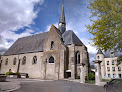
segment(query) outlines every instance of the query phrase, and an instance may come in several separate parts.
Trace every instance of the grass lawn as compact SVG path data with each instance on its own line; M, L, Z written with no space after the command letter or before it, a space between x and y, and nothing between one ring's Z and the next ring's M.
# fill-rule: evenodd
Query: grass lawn
M108 82L112 79L102 79L102 82Z
M85 83L95 84L95 80L86 80Z
M95 84L95 80L86 80L85 83ZM102 82L108 82L112 79L102 79Z

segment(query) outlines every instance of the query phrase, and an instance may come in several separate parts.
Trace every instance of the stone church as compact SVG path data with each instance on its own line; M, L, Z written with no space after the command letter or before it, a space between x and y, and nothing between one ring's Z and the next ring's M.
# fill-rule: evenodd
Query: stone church
M89 63L89 54L87 50L87 48L80 40L72 30L67 30L66 32L66 24L65 19L64 8L62 5L62 9L59 21L58 28L56 28L53 24L51 27L49 31L47 32L37 34L21 38L20 38L3 54L1 58L1 66L0 73L4 74L9 71L10 68L15 74L15 72L24 73L28 73L30 79L31 78L49 79L53 79L57 80L66 78L71 77L71 78L75 78L80 75L80 67L81 63L85 63L85 76L89 75L88 74L90 64Z

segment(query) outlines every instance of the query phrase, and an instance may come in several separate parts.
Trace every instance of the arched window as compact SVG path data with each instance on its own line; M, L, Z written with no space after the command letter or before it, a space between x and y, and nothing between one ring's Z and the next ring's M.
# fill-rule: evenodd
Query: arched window
M34 55L32 64L36 64L37 62L37 56L35 56Z
M8 65L8 57L5 62L5 65Z
M80 64L80 52L78 50L75 55L75 62L76 64Z
M51 41L51 49L54 49L54 41Z
M51 56L49 59L49 63L54 63L54 58Z
M16 58L14 58L13 63L13 65L16 65Z
M26 64L26 57L24 56L22 61L22 65Z
M78 53L78 64L80 64L80 53Z

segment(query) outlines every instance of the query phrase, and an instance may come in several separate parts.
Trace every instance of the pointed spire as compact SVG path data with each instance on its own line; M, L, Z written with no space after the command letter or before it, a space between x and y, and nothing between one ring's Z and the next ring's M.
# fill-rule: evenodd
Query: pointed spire
M59 23L64 23L65 25L65 17L64 10L64 6L62 4L62 9L60 17Z
M66 30L66 26L65 17L64 10L64 6L62 4L62 9L59 22L58 27L58 28L60 31L62 35Z

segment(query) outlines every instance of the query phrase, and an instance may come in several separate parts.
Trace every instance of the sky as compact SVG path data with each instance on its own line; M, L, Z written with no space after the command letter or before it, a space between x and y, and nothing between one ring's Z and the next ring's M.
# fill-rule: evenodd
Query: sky
M92 23L89 18L91 14L89 9L86 7L90 5L89 4L90 0L0 0L0 54L3 54L17 39L22 37L31 35L48 31L53 23L57 28L60 16L62 5L63 3L64 7L66 23L66 29L69 30L73 30L75 33L86 46L90 55L90 60L91 64L93 64L92 61L95 60L96 54L97 52L96 47L92 47L89 43L92 41L88 40L93 37L87 30L86 26L84 25L91 25Z

